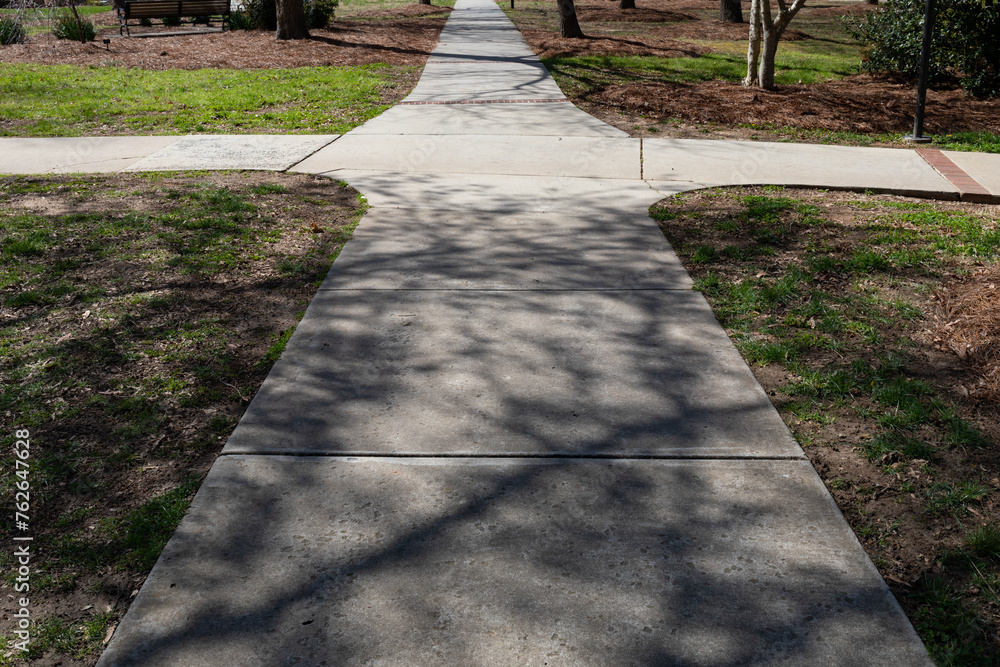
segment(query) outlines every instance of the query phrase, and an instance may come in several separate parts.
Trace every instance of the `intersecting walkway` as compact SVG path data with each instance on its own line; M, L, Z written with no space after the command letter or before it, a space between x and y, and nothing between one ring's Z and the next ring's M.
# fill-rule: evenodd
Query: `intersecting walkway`
M497 5L489 0L459 0L417 87L403 103L343 137L156 137L85 143L47 167L39 139L0 141L0 172L241 167L303 171L345 180L367 195L372 207L343 251L274 368L218 459L98 665L602 665L930 665L926 651L812 468L645 210L665 195L702 185L771 182L977 196L969 183L955 185L916 151L632 139L570 105ZM996 162L959 157L987 194Z

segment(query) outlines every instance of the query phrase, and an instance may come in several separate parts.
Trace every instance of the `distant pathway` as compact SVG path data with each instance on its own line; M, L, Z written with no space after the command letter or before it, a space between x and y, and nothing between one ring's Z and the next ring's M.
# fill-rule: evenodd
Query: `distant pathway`
M764 172L805 185L821 177L805 166L824 160L825 178L851 181L869 169L892 188L951 188L916 152L633 139L570 105L497 5L487 0L459 0L417 87L403 103L341 138L283 139L298 155L294 169L345 180L367 195L372 207L343 251L274 368L235 431L99 663L110 665L830 665L930 665L926 651L814 471L645 209L668 194L705 184L754 181ZM165 168L184 159L172 142L155 149L129 168ZM225 163L225 137L201 153L192 137L186 160Z

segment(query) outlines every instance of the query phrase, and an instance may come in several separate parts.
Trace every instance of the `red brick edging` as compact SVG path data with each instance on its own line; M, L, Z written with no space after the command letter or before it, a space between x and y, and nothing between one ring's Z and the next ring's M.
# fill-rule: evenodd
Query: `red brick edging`
M916 150L919 155L948 181L959 190L959 197L961 201L985 203L994 203L997 198L977 181L969 175L938 149L934 148L921 148Z

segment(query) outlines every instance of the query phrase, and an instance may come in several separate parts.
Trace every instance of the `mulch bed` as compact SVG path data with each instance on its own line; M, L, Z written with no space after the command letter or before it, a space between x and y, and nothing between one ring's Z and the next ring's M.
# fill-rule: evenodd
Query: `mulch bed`
M934 340L943 349L952 351L975 374L975 381L967 387L963 385L964 393L976 398L1000 404L1000 267L993 266L957 278L938 295L942 314Z
M381 63L396 65L422 66L435 45L446 17L420 17L424 14L448 12L447 8L431 7L426 9L405 8L398 14L417 17L389 21L337 20L330 30L311 30L311 39L278 41L269 31L233 31L164 37L119 37L117 28L99 30L98 40L84 44L67 40L58 40L50 34L31 37L27 43L0 47L0 62L134 67L149 70L220 68L225 69L267 69L321 66L348 66ZM91 17L95 24L118 23L111 12ZM111 43L106 48L101 38L111 38Z
M746 88L736 83L716 81L687 84L660 82L642 82L608 86L587 101L598 105L634 110L663 118L679 118L698 123L735 124L772 124L789 127L865 133L899 132L911 128L915 107L915 93L912 85L875 78L869 75L857 75L842 80L806 85L783 86L773 91ZM927 96L925 129L932 134L986 130L1000 133L1000 100L977 100L966 95L960 90L930 90Z
M915 84L861 74L840 80L806 85L785 85L773 91L743 88L739 83L713 81L681 84L658 81L639 81L609 85L573 99L582 109L635 136L693 136L743 139L760 136L759 129L741 127L747 124L839 132L878 133L908 132L912 127L915 104ZM531 20L531 29L522 29L526 40L539 57L615 55L619 56L696 57L713 51L703 42L746 40L748 24L727 24L713 18L697 20L696 16L718 11L718 3L711 0L639 0L639 9L621 10L610 0L577 0L576 5L586 39L567 39ZM1000 132L1000 100L978 100L958 89L941 87L928 91L925 130L932 134L968 131ZM851 6L806 7L800 15L844 16L861 14L874 8L864 3ZM806 30L796 30L794 22L782 37L783 42L811 39ZM623 35L630 21L669 21L646 26ZM675 129L656 124L661 119L680 121L684 125Z

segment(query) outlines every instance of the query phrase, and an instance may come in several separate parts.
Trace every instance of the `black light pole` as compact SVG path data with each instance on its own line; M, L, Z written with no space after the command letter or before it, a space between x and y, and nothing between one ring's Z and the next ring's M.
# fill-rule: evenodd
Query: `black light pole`
M934 15L934 0L926 0L923 40L921 51L921 56L916 110L912 135L904 137L907 141L919 143L926 143L933 141L931 137L923 136L923 124L926 95L929 73L929 63Z

